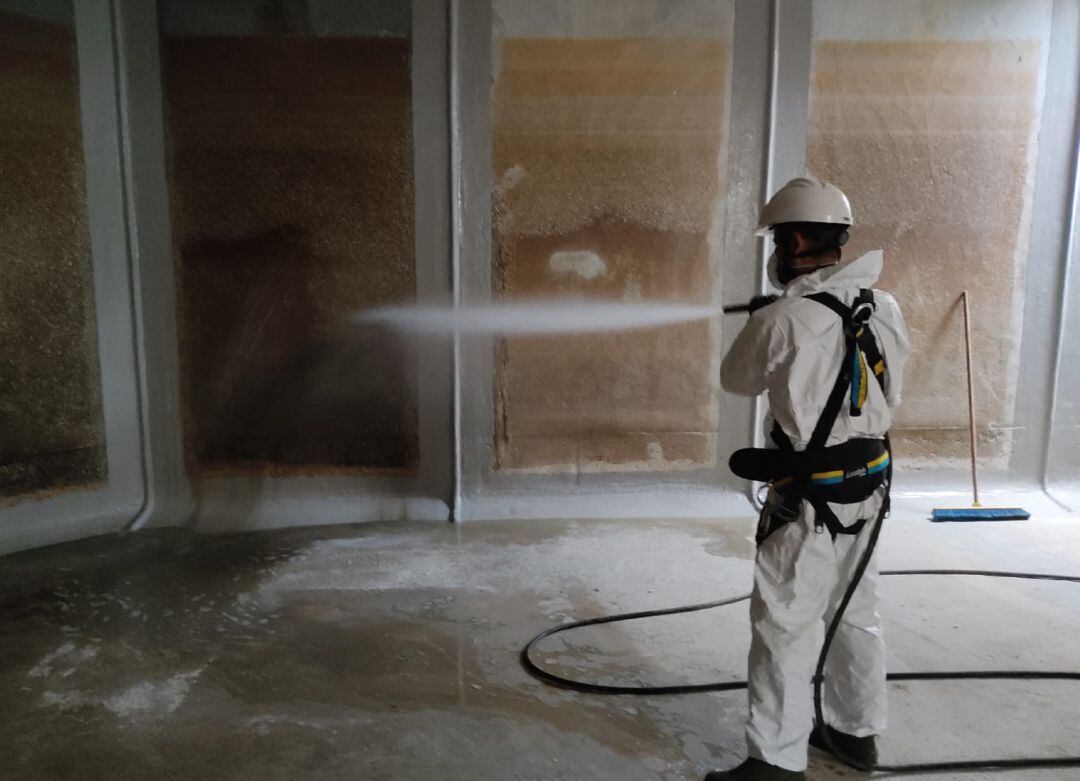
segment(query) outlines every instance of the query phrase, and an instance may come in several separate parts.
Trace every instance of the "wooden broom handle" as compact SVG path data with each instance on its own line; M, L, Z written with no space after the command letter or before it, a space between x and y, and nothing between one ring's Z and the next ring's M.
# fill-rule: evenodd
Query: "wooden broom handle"
M973 507L979 507L977 464L977 453L973 374L973 367L968 290L964 290L961 296L963 307L967 382L969 421L970 447L971 466L973 493Z

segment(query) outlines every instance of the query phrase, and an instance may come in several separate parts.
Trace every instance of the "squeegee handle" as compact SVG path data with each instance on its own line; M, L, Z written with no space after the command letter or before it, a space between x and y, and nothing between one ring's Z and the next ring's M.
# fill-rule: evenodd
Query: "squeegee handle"
M974 396L973 367L969 305L969 291L964 290L961 296L963 308L965 344L969 424L970 451L973 493L973 506L979 507L977 464L977 449L976 426Z

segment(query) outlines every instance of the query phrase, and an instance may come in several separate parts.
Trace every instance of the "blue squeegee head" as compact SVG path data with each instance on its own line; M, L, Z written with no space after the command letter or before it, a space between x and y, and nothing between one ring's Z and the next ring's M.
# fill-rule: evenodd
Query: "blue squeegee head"
M934 509L932 513L932 521L939 522L994 521L1005 520L1026 520L1030 519L1030 513L1020 508L956 508L954 509Z

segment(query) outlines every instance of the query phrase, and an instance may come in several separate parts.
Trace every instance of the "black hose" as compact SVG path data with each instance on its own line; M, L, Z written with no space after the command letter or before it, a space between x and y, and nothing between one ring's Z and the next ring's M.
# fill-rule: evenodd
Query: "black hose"
M523 648L520 655L521 663L528 673L547 684L590 694L646 695L670 695L741 690L747 688L747 681L730 681L664 686L626 686L590 683L559 676L541 667L531 659L531 650L545 638L579 628L663 616L698 612L749 600L750 594L680 607L625 613L576 621L547 629L533 637ZM900 765L866 765L847 755L833 743L826 729L819 732L832 753L847 765L863 771L885 771L905 774L959 771L1021 769L1080 766L1080 755L1046 758L1012 758L964 761L948 761ZM825 724L822 702L822 687L827 656L843 615L874 553L887 509L887 501L875 521L865 552L827 630L814 675L814 705L817 724ZM1020 680L1063 680L1080 681L1080 671L946 671L933 672L889 673L888 681L999 679ZM911 569L881 571L882 576L975 576L1080 583L1080 576L956 569Z

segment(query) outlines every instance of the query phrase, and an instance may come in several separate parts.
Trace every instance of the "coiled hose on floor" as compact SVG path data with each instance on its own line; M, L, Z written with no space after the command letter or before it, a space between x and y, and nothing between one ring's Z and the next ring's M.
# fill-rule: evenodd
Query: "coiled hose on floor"
M745 594L725 599L679 607L619 614L572 622L547 629L533 637L520 652L521 663L531 675L548 684L590 694L646 695L670 695L741 690L747 688L747 681L736 681L664 686L625 686L590 683L559 676L540 667L531 657L532 649L547 637L579 628L663 616L697 612L725 606L748 600L751 595ZM1080 766L1080 756L1033 758L1011 758L934 762L900 765L866 765L847 755L833 743L826 729L820 733L832 753L845 764L863 771L884 771L909 774L919 773L1042 768ZM815 715L818 724L825 724L822 702L822 689L826 660L843 615L875 551L887 510L886 502L872 527L869 542L826 633L813 678ZM947 671L934 672L891 673L886 676L889 681L1010 679L1015 680L1059 680L1080 681L1080 671ZM913 569L881 571L882 576L971 576L1080 583L1080 576L959 569Z

